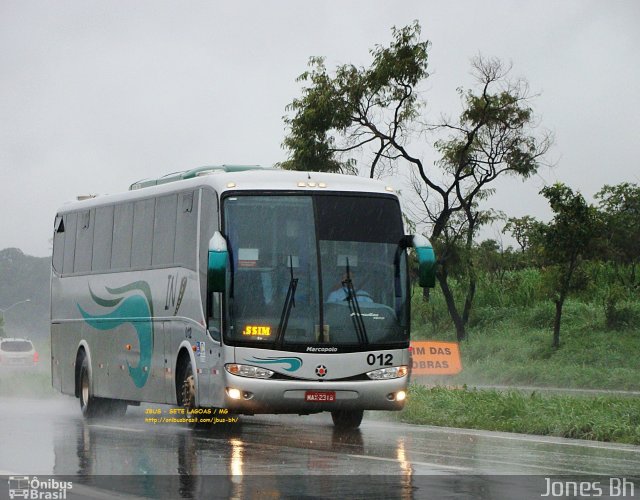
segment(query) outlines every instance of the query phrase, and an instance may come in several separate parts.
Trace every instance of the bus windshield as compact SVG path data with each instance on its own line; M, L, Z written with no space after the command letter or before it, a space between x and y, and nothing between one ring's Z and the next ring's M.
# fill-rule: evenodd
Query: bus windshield
M225 231L232 261L229 269L226 314L227 326L224 341L230 344L245 344L280 349L299 350L307 346L337 346L366 349L382 345L405 346L408 342L408 322L406 256L400 244L403 234L400 209L396 198L371 195L237 195L223 199Z

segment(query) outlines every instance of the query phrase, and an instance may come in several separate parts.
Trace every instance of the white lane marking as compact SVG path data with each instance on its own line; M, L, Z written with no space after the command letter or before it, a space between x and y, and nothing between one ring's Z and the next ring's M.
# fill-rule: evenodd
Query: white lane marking
M496 458L488 458L458 457L459 460L473 461L478 463L479 467L473 468L468 470L474 470L476 474L494 474L498 475L507 474L511 475L526 474L535 474L529 469L537 469L541 471L549 470L556 474L598 475L603 473L600 471L592 471L581 469L571 469L561 465L551 465L547 466L533 463L525 463L512 460L508 461L500 460ZM500 471L491 471L487 472L483 470L483 466L485 467L490 465L504 465L523 469L520 471L512 469L508 472ZM538 476L544 473L539 471Z
M429 467L433 467L441 469L448 469L458 471L470 471L473 469L466 467L461 467L441 464L425 462L420 462L409 460L405 462L411 465L419 465ZM401 460L392 458L378 457L373 456L361 455L347 454L348 457L382 461L391 462L399 464L404 463Z
M617 446L602 442L591 442L584 440L572 440L569 438L565 438L550 436L542 436L539 438L527 435L517 436L491 435L487 434L477 434L484 436L508 440L520 441L524 441L536 443L555 444L563 446L586 447L590 448L603 449L614 451L629 451L635 453L640 453L640 447L635 447L632 445L621 444Z
M565 446L583 447L601 449L615 451L629 451L635 453L640 453L640 446L621 443L612 443L565 438L557 436L541 436L513 433L508 433L501 431L490 431L475 429L443 427L417 424L409 424L398 422L393 422L391 426L400 428L404 427L423 432L436 432L449 434L477 436L507 440L560 445ZM381 421L369 421L365 423L367 427L377 427L384 426L388 431L390 423Z

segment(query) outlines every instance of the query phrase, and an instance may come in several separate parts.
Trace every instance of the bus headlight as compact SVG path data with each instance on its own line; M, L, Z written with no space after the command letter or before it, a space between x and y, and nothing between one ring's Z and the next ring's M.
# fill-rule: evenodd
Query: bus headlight
M231 374L244 377L265 379L269 378L274 375L274 372L270 370L264 368L247 365L237 364L225 364L225 369Z
M399 366L397 367L383 368L368 372L367 371L367 375L370 379L375 380L382 380L399 378L407 375L408 371L408 366Z

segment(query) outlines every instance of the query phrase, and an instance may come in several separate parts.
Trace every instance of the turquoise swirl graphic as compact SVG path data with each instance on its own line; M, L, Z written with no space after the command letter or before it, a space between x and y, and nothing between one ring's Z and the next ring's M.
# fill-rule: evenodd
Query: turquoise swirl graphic
M89 291L92 299L95 303L103 307L115 307L115 309L104 315L93 315L87 312L78 304L76 304L85 321L94 328L103 331L111 330L130 322L137 333L140 347L140 355L138 365L134 368L127 362L129 373L135 385L139 388L144 386L148 378L153 350L154 329L152 320L153 314L153 304L149 284L144 281L138 281L118 288L104 288L112 295L122 295L128 292L135 291L142 292L126 297L122 296L111 299L102 298L94 294L89 286Z
M254 356L254 359L245 359L246 363L247 362L258 364L285 364L289 367L284 367L284 370L291 372L297 371L301 367L303 363L302 359L298 357L277 357L259 358Z

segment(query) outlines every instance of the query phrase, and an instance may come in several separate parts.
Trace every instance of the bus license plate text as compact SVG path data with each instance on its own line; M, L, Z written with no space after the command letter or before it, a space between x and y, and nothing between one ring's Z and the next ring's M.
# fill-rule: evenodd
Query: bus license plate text
M330 402L335 401L335 391L305 391L305 401L312 402Z

